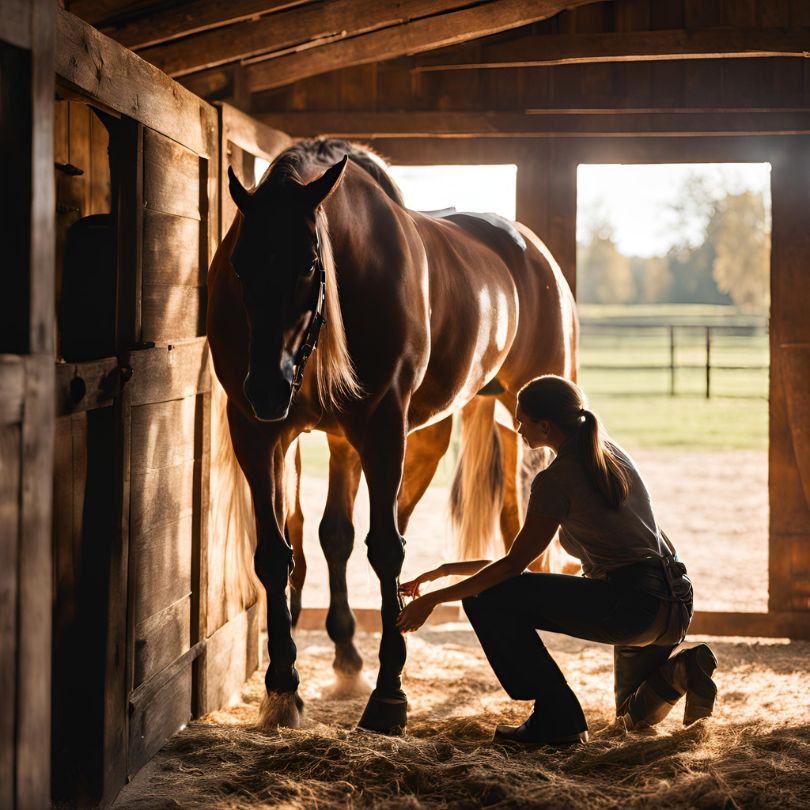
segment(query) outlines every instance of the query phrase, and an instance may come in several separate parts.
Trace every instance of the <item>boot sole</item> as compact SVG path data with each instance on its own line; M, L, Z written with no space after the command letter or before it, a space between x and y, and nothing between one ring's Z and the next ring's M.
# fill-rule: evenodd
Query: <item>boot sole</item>
M717 693L717 688L711 676L717 667L717 659L709 647L705 643L694 648L695 651L686 663L688 688L686 694L686 699L683 722L684 726L688 726L698 720L712 715Z

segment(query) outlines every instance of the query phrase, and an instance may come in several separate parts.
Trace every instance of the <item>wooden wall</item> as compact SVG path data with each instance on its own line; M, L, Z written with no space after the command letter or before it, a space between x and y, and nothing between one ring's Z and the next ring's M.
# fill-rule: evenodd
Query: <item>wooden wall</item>
M208 531L211 430L211 374L205 333L206 273L220 236L219 184L221 171L218 112L135 56L69 14L58 11L57 78L57 154L77 169L58 169L60 216L64 217L59 319L63 359L56 364L57 437L54 470L55 635L53 648L55 797L82 804L109 804L125 782L191 717L222 706L258 664L258 612L252 604L221 612L211 595L223 592L223 570L208 563L221 541ZM71 264L92 264L90 276L77 274Z
M4 205L4 289L0 301L0 562L0 807L37 810L48 806L50 774L50 643L51 521L50 484L53 448L53 242L41 235L52 233L54 200L52 166L54 9L49 0L4 3L0 26L0 137L6 158L0 169L1 184L11 205Z

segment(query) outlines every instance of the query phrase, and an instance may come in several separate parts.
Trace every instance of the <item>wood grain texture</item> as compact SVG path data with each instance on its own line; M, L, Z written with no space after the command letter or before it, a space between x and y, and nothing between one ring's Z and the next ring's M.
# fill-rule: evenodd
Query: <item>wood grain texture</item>
M195 445L196 415L196 398L191 396L185 398L139 406L132 409L132 470L137 473L158 470L191 461L198 457Z
M107 106L188 147L198 154L208 156L207 128L215 129L216 124L213 109L192 93L171 80L160 70L137 56L68 12L57 10L57 26L56 73Z
M207 292L205 287L170 284L150 284L144 283L142 303L142 334L144 342L151 342L157 344L166 344L174 340L194 338L203 335L205 330L205 314L207 302Z
M200 220L200 176L198 155L193 151L150 129L146 129L144 133L143 150L144 170L143 191L145 208L156 211Z
M14 424L22 420L25 389L25 370L22 358L14 355L1 355L0 360L0 425Z
M180 657L190 646L190 599L185 597L136 626L135 647L135 687L139 686L155 674Z
M382 3L377 0L326 0L326 2L308 5L280 14L272 15L230 26L226 36L217 30L188 37L180 41L140 51L144 58L156 65L171 76L179 76L264 53L290 48L301 44L403 23L407 20L432 14L463 5L464 0L412 0Z
M200 254L201 224L198 218L191 218L150 210L144 211L143 228L142 277L144 285L169 284L191 286L198 286L204 283L207 268L201 267Z
M4 423L0 427L0 539L0 628L0 807L14 807L15 759L15 720L17 712L16 663L17 637L17 604L18 594L17 571L18 563L20 508L20 481L21 425Z
M208 349L207 342L203 337L186 342L174 344L164 347L131 352L129 357L133 375L130 383L133 406L184 398L210 389L210 372L208 364Z

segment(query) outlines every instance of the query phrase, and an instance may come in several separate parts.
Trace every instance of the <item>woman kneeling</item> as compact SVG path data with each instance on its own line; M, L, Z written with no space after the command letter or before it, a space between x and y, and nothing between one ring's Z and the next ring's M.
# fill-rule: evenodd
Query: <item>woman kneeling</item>
M587 723L578 700L535 630L540 629L613 645L616 711L630 729L659 723L685 693L684 725L711 714L717 691L711 676L717 664L713 652L704 644L675 652L686 633L692 614L692 585L671 543L657 525L648 491L629 454L607 438L596 416L585 407L584 394L574 383L551 374L531 381L519 393L516 414L520 433L531 448L549 447L557 454L553 462L533 479L525 523L506 556L493 562L481 560L445 564L400 586L400 591L416 598L402 610L397 623L402 632L418 629L438 603L460 599L497 678L512 699L535 700L533 714L519 727L497 726L497 739L534 744L565 745L587 741ZM544 551L558 531L562 548L581 561L584 576L525 572L528 565ZM419 597L420 584L452 574L468 575L468 579Z

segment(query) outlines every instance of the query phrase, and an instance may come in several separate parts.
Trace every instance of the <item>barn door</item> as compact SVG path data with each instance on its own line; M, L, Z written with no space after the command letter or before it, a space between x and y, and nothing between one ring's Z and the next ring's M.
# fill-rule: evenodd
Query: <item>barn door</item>
M127 386L129 401L129 545L128 578L129 665L127 674L129 694L128 772L135 773L195 712L195 670L205 646L205 584L206 576L208 456L210 417L210 382L207 345L204 335L206 297L205 276L216 240L216 143L212 124L210 151L204 155L147 127L141 127L139 157L141 186L134 191L141 201L135 223L136 241L142 248L135 272L134 321L137 348L128 355L133 378Z
M205 600L206 644L200 667L201 673L198 710L203 713L225 705L259 665L259 632L262 611L258 604L246 602L227 582L228 567L223 555L225 547L223 533L228 528L217 523L217 509L209 520L207 556L208 561ZM220 128L220 233L223 238L232 223L237 210L228 193L227 169L230 165L247 188L253 188L264 169L292 140L285 134L266 126L229 105L221 103L218 107ZM217 469L211 467L210 492L216 496L218 486Z

